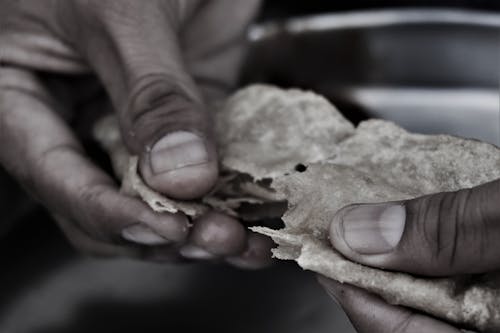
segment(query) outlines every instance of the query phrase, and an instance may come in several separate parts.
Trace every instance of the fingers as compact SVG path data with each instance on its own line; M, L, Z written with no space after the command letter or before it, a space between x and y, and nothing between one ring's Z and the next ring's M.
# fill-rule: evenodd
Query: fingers
M143 2L61 1L63 27L71 40L80 42L82 53L100 78L108 92L118 113L124 141L131 152L140 156L140 170L144 179L149 186L173 198L190 199L204 195L214 184L218 174L216 153L211 131L211 120L192 78L188 75L183 62L177 34L180 29L184 11L177 1L152 1ZM84 30L75 27L84 26Z
M246 34L248 26L257 13L261 0L217 0L202 2L189 19L189 24L180 32L180 37L184 46L184 59L186 66L206 100L211 101L219 99L229 93L236 85L240 67L243 57L247 40Z
M440 193L402 202L382 204L351 205L339 211L330 227L330 238L333 246L346 256L351 259L367 265L405 271L417 274L442 276L466 273L481 273L500 269L500 259L498 255L500 248L500 179L474 188L454 192Z
M79 228L78 224L65 217L54 215L54 217L67 238L75 248L81 253L92 256L99 257L126 257L141 260L160 262L183 262L184 260L179 254L176 247L171 245L171 243L161 244L154 246L142 246L136 243L118 244L98 240L90 236L83 230Z
M0 58L3 63L23 68L29 68L44 71L67 73L85 73L89 70L80 55L67 43L51 32L56 30L53 23L57 22L55 15L55 1L1 1L0 22Z
M210 259L235 258L237 267L260 268L269 264L270 255L270 242L248 233L238 221L223 214L212 212L193 222L192 235L188 240L188 219L182 214L157 214L138 199L125 196L118 191L111 179L88 160L71 132L50 108L53 102L49 94L39 85L34 76L23 71L2 69L0 77L0 139L10 144L1 146L0 153L2 164L14 175L55 215L62 229L76 248L88 254L103 256L125 256L157 261L178 260L181 254L190 259ZM178 248L182 244L182 249L179 256ZM189 252L189 246L196 247Z
M57 222L62 231L75 249L79 252L86 255L98 257L119 257L140 258L142 257L141 248L137 246L126 246L100 241L93 238L79 227L78 224L62 216L56 215L52 215Z
M154 213L141 201L120 194L111 179L88 160L79 144L65 124L52 110L56 104L32 74L23 71L3 68L0 72L0 140L5 143L0 150L0 162L12 174L39 200L53 213L77 224L73 229L80 229L91 238L100 242L123 245L126 238L143 245L153 245L183 242L187 236L188 226L187 218L181 215L159 214ZM145 230L156 233L156 239L144 235ZM141 226L141 233L136 226Z
M195 221L191 232L190 239L191 244L208 252L215 255L222 256L235 255L243 252L246 244L246 231L242 224L233 218L223 214L215 212L209 212Z
M213 260L219 258L226 258L227 262L236 267L244 269L260 269L272 265L271 248L275 246L271 239L265 236L248 231L242 226L240 222L233 218L218 212L210 212L193 222L193 226L187 244L180 249L180 253L186 258L200 260Z
M226 259L227 262L234 266L242 269L253 270L265 268L271 266L273 262L271 255L271 250L275 245L270 238L262 235L251 232L249 231L245 251L237 256L230 257Z
M150 186L173 198L188 199L200 196L210 189L217 177L217 161L212 137L210 119L203 105L202 98L186 69L177 38L180 31L184 31L181 22L193 12L198 2L162 1L152 0L142 4L126 0L122 2L84 1L56 1L51 3L49 16L36 16L39 21L56 14L58 19L50 19L50 30L78 55L78 59L92 67L106 88L118 112L124 141L132 153L141 155L140 172ZM38 96L43 88L38 85L35 89L14 89L25 105L13 109L26 108L40 113L29 119L28 111L17 113L25 119L8 118L7 141L18 135L16 144L6 149L4 160L10 163L9 168L56 214L64 217L61 226L77 226L90 238L71 236L89 248L103 248L96 243L121 244L124 240L146 246L153 250L172 243L181 243L187 234L187 219L182 215L156 215L136 199L127 198L118 193L112 181L86 158L70 130L52 112L57 105L45 93ZM242 253L252 261L263 252L262 241L254 237L247 237L241 226L231 219L204 217L194 229L193 245L215 256L237 256ZM203 55L208 49L203 46L191 55ZM212 13L220 10L210 5L202 6ZM28 141L30 137L44 138L38 142ZM217 20L207 20L210 29ZM235 34L242 35L244 30L238 27ZM21 159L13 158L21 150ZM193 30L203 31L202 24ZM201 72L192 66L192 73ZM36 81L28 78L24 83ZM217 75L218 69L209 72ZM10 96L9 101L17 99Z
M380 298L361 289L321 277L318 280L330 296L339 303L348 316L353 325L359 333L419 333L423 332L430 333L459 333L459 330L449 325L430 317L412 312L408 309L388 304Z
M225 96L232 89L236 83L238 71L242 58L246 40L246 29L255 15L259 6L260 0L215 0L217 1L201 2L189 18L189 24L180 32L180 37L184 46L184 59L186 68L192 76L201 92L207 101L213 101ZM195 221L190 244L182 249L183 253L193 258L200 257L210 258L215 253L222 253L227 257L226 261L234 266L244 269L257 269L269 266L272 262L270 251L274 244L269 238L246 231L238 222L231 218L226 217L216 225L211 224L212 215L199 221ZM204 232L208 233L204 236L200 235Z

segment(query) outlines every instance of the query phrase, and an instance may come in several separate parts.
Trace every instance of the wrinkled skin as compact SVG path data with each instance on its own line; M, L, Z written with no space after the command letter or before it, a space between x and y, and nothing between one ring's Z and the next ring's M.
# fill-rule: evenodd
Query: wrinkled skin
M464 274L486 273L500 271L500 241L500 179L477 187L454 192L440 193L402 202L386 204L391 213L380 214L380 205L351 205L339 211L330 225L330 238L333 246L349 259L370 266L431 277L456 276ZM388 304L378 297L360 289L321 277L320 282L329 294L340 303L355 327L361 333L395 332L402 333L432 332L460 333L460 329L452 326L435 318L414 312L409 309Z
M140 172L148 185L172 198L193 199L200 197L209 191L218 177L217 158L212 136L211 117L206 106L215 99L223 97L232 87L243 50L245 30L258 8L258 1L241 0L189 1L157 0L142 1L62 0L20 1L0 0L0 142L0 161L3 167L53 214L70 241L83 252L94 255L115 256L121 255L152 260L203 259L227 259L243 267L260 267L269 263L268 252L270 244L254 237L249 237L243 226L235 219L212 212L191 228L185 215L156 214L138 199L121 194L114 181L87 157L76 135L67 123L75 114L115 112L119 119L123 139L130 153L140 156Z

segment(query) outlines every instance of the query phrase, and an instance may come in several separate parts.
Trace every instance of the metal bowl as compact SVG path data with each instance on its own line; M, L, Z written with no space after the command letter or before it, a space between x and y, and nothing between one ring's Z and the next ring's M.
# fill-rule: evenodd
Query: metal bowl
M500 144L500 107L499 103L500 61L500 15L476 11L441 9L405 9L401 10L379 10L320 15L262 24L252 28L249 34L251 47L243 72L243 83L267 82L285 86L297 86L314 90L327 96L349 117L355 121L368 117L377 117L392 120L412 131L424 133L446 133L479 139L496 144Z

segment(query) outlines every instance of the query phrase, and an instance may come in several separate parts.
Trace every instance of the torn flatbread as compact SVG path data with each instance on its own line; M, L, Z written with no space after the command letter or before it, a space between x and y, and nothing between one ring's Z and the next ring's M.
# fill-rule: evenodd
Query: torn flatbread
M351 203L372 203L406 199L441 191L451 191L474 186L500 178L500 149L492 145L445 135L431 136L411 134L389 122L378 120L365 121L356 128L322 97L295 89L285 90L265 85L255 85L238 91L216 114L216 136L223 176L213 191L199 202L182 202L168 199L146 187L137 172L137 158L128 156L122 145L116 123L108 119L96 127L96 136L110 153L118 176L123 178L123 188L129 193L138 195L155 210L172 212L181 211L192 216L202 214L206 209L214 208L239 217L250 216L255 219L281 215L284 200L288 201L288 208L282 217L286 228L279 230L257 227L252 229L271 237L280 245L272 251L278 259L295 260L302 268L316 272L336 280L352 284L378 294L391 303L405 305L461 325L495 331L500 330L500 292L497 273L465 279L427 279L363 266L345 259L330 246L327 237L328 226L339 209ZM246 205L246 213L238 209Z
M232 96L217 114L216 119L216 128L218 147L221 157L221 164L226 169L248 174L256 180L276 177L293 170L298 163L311 163L325 160L330 156L332 147L340 141L354 133L354 126L347 120L324 98L311 92L307 92L296 89L284 90L265 85L257 85L241 90Z
M473 279L464 284L463 279L424 279L405 274L385 271L364 266L348 261L332 248L327 238L329 224L338 210L351 203L372 203L408 199L431 193L456 190L475 186L500 178L500 150L493 145L444 135L434 136L411 134L391 123L379 120L370 120L360 124L354 134L336 145L332 151L332 156L325 161L309 165L307 170L276 178L271 186L288 201L289 207L283 218L286 228L279 230L257 227L251 229L272 237L280 246L273 252L277 258L296 261L302 268L314 271L336 280L354 285L378 294L391 303L411 307L458 324L490 331L500 331L500 290L497 283L493 286L484 280L498 280L498 274Z
M311 92L306 92L296 89L284 90L268 85L255 85L241 90L232 96L216 113L215 131L223 176L214 190L202 200L202 205L167 198L147 187L138 175L136 157L129 155L123 144L116 119L112 116L107 116L97 123L94 130L94 136L109 153L117 176L123 180L122 189L129 194L140 196L154 211L171 213L181 211L192 217L200 216L210 206L234 216L238 215L237 209L244 204L261 204L283 200L267 185L272 178L293 171L298 163L310 163L323 160L330 156L330 149L336 143L354 133L354 126L348 121L324 98ZM248 214L248 209L246 216L253 220L268 217L258 214Z

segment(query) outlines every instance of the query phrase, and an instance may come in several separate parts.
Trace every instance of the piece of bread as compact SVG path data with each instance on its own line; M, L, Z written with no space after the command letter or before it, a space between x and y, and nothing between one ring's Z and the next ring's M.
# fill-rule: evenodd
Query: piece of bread
M286 228L278 230L255 226L252 230L272 237L280 246L272 251L277 258L296 261L302 268L322 274L330 278L357 286L379 295L391 303L411 307L459 325L487 331L500 331L500 301L499 274L453 278L429 279L363 266L345 259L330 246L328 238L328 226L339 209L351 203L373 203L408 199L431 193L468 188L500 178L500 148L489 144L445 135L422 135L409 133L392 123L380 120L364 121L356 128L348 121L324 98L313 93L295 89L285 90L265 85L255 85L241 90L231 97L216 113L216 132L222 175L215 189L199 202L184 202L169 199L149 189L142 181L137 171L137 158L128 156L121 143L116 123L110 117L96 126L96 136L111 155L118 175L123 178L123 188L127 193L140 196L156 211L176 212L181 211L194 218L209 209L217 209L238 217L256 219L282 215ZM240 209L243 204L256 205L253 214L244 215ZM284 210L282 201L288 202L288 210Z

